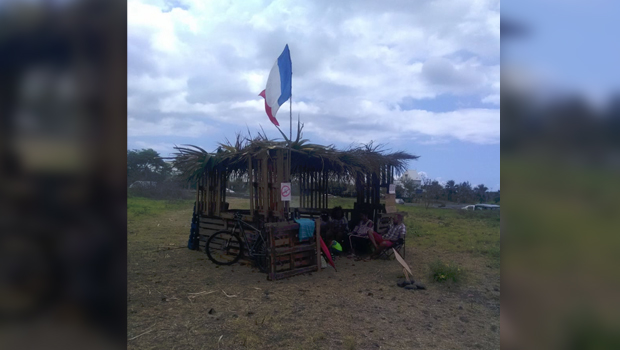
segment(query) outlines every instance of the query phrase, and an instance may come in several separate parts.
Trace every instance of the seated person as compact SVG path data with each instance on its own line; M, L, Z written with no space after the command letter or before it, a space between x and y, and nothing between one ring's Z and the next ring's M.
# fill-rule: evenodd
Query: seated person
M355 251L353 242L353 238L360 239L369 239L368 233L373 232L373 225L374 225L373 221L369 220L367 213L361 213L361 217L360 222L349 234L349 241L352 253L350 257L355 257Z
M345 227L348 232L348 221L341 206L337 206L332 209L332 210L330 214L330 221L336 224L344 229Z
M385 234L381 235L373 231L371 240L376 248L375 252L371 256L370 258L374 258L378 256L385 250L393 246L397 242L402 239L403 239L406 233L406 228L403 222L403 218L402 214L397 214L393 221L393 224L388 230Z

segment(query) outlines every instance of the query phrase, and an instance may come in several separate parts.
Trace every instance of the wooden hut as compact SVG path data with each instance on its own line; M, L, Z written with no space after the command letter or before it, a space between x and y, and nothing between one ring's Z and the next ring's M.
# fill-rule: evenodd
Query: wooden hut
M419 157L403 152L388 153L371 144L339 151L335 147L312 144L300 138L302 127L298 127L297 140L271 141L264 135L244 138L238 135L235 143L221 144L215 152L208 152L196 146L176 147L178 152L174 159L174 166L196 183L195 221L201 249L210 235L233 225L234 212L241 212L244 220L264 229L268 236L268 248L271 254L271 267L267 278L273 280L320 269L318 241L300 242L297 236L299 226L292 218L308 218L317 219L329 209L328 186L330 180L335 179L355 183L357 198L354 209L344 211L349 221L357 221L362 211L370 214L376 224L386 209L380 202L382 188L386 188L393 183L394 175L402 173L406 168L406 161ZM226 200L228 179L232 176L243 177L249 182L249 193L250 209L230 211ZM299 187L299 208L290 208L289 203L281 200L281 183L292 183L292 179Z

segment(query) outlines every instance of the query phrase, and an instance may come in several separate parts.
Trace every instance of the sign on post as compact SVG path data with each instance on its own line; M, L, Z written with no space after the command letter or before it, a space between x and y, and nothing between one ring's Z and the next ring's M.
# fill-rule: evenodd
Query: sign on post
M291 183L281 183L281 200L284 201L291 201Z
M389 187L389 192L387 193L391 194L395 194L395 184L390 184Z

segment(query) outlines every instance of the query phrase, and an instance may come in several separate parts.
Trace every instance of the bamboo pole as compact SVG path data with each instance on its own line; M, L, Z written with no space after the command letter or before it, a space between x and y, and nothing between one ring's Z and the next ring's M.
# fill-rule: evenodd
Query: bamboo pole
M252 159L250 156L248 159L248 176L250 199L250 215L254 217L254 197L252 173Z

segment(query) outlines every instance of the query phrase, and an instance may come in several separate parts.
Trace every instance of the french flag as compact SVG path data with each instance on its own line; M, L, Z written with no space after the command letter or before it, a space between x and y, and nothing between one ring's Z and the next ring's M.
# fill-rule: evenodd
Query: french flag
M292 66L288 44L286 45L283 52L278 58L272 68L268 78L266 88L258 95L263 97L265 101L265 109L268 116L272 123L279 127L279 124L275 117L280 106L286 102L291 97L292 85Z

